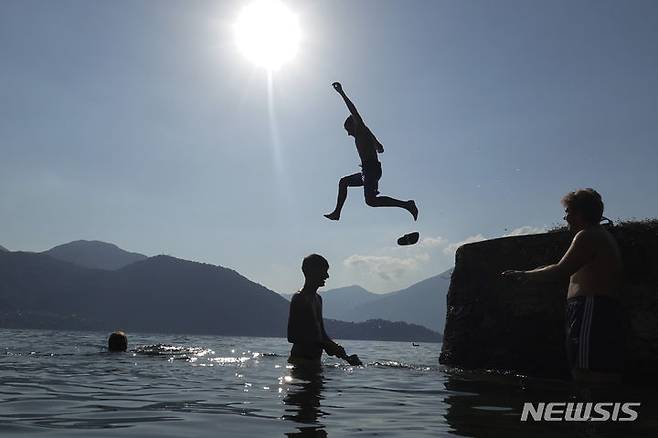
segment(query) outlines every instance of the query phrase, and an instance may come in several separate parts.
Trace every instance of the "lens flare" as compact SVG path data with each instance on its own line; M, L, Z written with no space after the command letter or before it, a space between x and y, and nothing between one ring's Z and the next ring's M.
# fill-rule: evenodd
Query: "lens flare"
M294 58L298 50L300 38L300 29L296 15L292 13L288 7L278 0L257 0L243 8L235 25L235 31L236 41L239 49L246 57L259 66L270 70L276 70Z

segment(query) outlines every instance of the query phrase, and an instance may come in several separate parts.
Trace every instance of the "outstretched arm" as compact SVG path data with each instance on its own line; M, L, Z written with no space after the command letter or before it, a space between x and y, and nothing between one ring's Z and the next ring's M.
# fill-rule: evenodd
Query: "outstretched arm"
M322 302L321 297L318 297L318 312L317 316L321 331L323 348L327 354L341 358L347 356L343 347L333 341L328 335L325 330L323 321Z
M327 334L325 330L322 315L322 300L319 296L319 309L318 316L322 333L323 341L323 349L328 355L335 356L346 361L353 366L360 366L364 365L356 354L348 355L347 354L344 348L332 340Z
M591 236L584 231L580 231L574 238L568 250L558 263L527 271L519 271L511 270L501 273L505 277L524 280L555 281L567 278L574 274L594 256L593 246L591 240Z
M330 339L326 332L324 328L324 324L322 322L321 327L322 331L324 340L323 347L324 351L329 355L337 357L344 360L353 366L362 366L363 364L359 358L356 354L348 355L343 347Z
M340 94L349 110L351 114L354 118L357 123L363 124L363 121L355 106L342 89L342 85L338 82L334 82L332 85L336 91Z

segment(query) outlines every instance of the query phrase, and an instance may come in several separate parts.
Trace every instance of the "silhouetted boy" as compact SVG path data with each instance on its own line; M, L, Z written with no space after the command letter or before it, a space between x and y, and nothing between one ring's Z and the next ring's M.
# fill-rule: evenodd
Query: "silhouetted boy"
M322 311L322 300L316 291L325 284L325 280L329 277L328 273L329 265L325 258L317 254L312 254L303 259L302 270L305 277L304 287L291 298L288 326L288 341L293 344L290 355L289 362L298 365L319 366L323 349L329 355L338 357L347 361L352 365L361 365L360 361L356 355L348 356L343 347L331 340L324 329Z
M364 186L365 203L372 207L398 207L407 210L416 221L418 214L418 210L414 200L403 201L386 196L378 196L378 182L382 175L382 169L377 154L385 152L383 147L366 125L353 104L344 92L340 83L336 82L332 84L335 89L343 98L351 114L344 122L344 127L349 136L354 137L357 150L361 160L361 172L340 178L336 207L333 212L323 215L332 220L339 220L341 211L347 196L347 188Z

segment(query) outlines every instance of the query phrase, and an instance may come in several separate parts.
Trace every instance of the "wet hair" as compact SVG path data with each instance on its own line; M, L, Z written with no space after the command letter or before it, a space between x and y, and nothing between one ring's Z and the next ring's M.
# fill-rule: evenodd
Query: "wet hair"
M586 188L567 193L562 199L561 202L563 206L573 212L580 214L588 223L597 224L601 221L604 207L600 194L591 188Z
M318 269L324 268L328 268L329 264L327 260L322 256L317 254L313 254L306 256L303 260L301 268L304 275L307 275L314 271Z
M354 127L354 119L352 115L351 115L347 117L344 123L344 127L348 132L353 131Z
M108 351L113 352L125 352L127 349L128 342L126 334L122 331L115 331L109 336L108 341Z

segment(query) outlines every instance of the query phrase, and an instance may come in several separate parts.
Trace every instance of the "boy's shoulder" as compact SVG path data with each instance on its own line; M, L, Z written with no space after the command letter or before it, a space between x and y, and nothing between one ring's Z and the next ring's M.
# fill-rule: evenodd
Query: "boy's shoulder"
M300 291L298 291L292 294L290 299L291 301L296 300L304 299L305 295Z
M309 294L305 294L300 291L298 291L292 295L290 301L292 302L297 301L318 300L321 302L322 300L321 296L317 293Z

